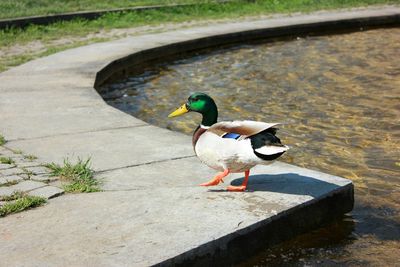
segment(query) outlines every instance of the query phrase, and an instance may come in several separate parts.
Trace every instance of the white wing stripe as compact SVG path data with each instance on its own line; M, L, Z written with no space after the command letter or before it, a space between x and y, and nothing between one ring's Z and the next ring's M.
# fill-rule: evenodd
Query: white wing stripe
M262 147L254 150L258 153L265 155L272 155L281 153L286 151L290 148L287 146L282 147L274 146L264 146Z

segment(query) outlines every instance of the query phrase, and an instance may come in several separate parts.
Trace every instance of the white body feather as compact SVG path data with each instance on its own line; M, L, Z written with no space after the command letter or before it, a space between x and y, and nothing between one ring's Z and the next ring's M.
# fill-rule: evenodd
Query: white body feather
M224 138L215 132L222 129L228 133L230 128L233 132L252 133L247 135L253 135L278 124L275 123L268 123L249 121L235 121L233 122L222 122L215 124L200 136L194 148L199 159L209 167L219 171L223 171L227 169L231 172L242 172L250 169L258 164L268 164L272 161L266 161L256 156L253 150L250 139L246 138L248 136L244 135L237 140L230 138ZM288 150L288 146L264 146L256 150L256 152L266 155L274 155Z
M216 170L221 171L228 169L232 172L242 172L251 168L260 163L261 161L254 153L251 147L250 139L238 140L226 138L222 138L210 132L205 132L199 139L195 147L195 151L200 160L208 166Z

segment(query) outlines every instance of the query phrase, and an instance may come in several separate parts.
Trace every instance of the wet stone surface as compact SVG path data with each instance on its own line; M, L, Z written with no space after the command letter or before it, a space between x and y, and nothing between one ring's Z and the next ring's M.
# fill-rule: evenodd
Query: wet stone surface
M19 151L14 151L3 146L0 146L0 158L2 163L0 163L0 198L8 197L17 192L23 192L29 195L43 197L47 199L58 196L64 193L64 191L61 187L61 184L57 184L60 186L54 186L57 177L51 177L45 167L32 155L26 155ZM6 201L0 201L0 207L8 202ZM52 181L52 185L48 184Z

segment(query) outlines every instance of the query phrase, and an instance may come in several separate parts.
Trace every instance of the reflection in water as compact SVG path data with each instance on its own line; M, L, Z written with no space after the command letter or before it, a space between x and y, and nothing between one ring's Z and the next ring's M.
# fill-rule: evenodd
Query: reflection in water
M129 78L121 82L108 85L101 89L108 103L148 122L160 126L190 134L200 120L199 115L183 116L170 121L165 117L184 101L191 92L200 91L210 94L215 100L220 110L220 120L245 119L287 123L278 133L283 142L292 146L291 150L280 159L286 162L352 179L356 188L356 206L351 215L338 222L261 253L243 265L274 265L279 264L302 265L316 265L323 263L334 265L357 265L366 264L392 266L400 265L399 255L400 249L400 66L398 59L400 52L400 28L392 28L338 35L302 38L285 42L281 41L259 45L252 44L226 49L160 66L141 75Z

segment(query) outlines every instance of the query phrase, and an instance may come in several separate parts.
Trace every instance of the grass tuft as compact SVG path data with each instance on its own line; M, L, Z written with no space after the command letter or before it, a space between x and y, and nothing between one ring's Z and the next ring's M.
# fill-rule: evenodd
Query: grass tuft
M11 196L6 196L0 197L0 200L4 201L8 201L10 202L5 204L1 206L0 207L0 217L3 217L9 214L14 213L21 212L21 211L36 207L46 203L46 199L41 197L33 196L26 195L25 193L19 191L15 191Z
M0 163L5 164L13 164L14 162L14 160L9 157L0 157Z
M0 134L0 146L4 145L6 142L5 138L3 138L5 137Z
M94 173L90 166L90 158L84 161L78 157L78 162L74 164L67 159L64 160L63 165L52 163L45 165L50 171L50 176L58 176L62 180L69 182L63 186L66 192L75 193L84 192L88 193L101 191L99 187L99 181L94 179Z

